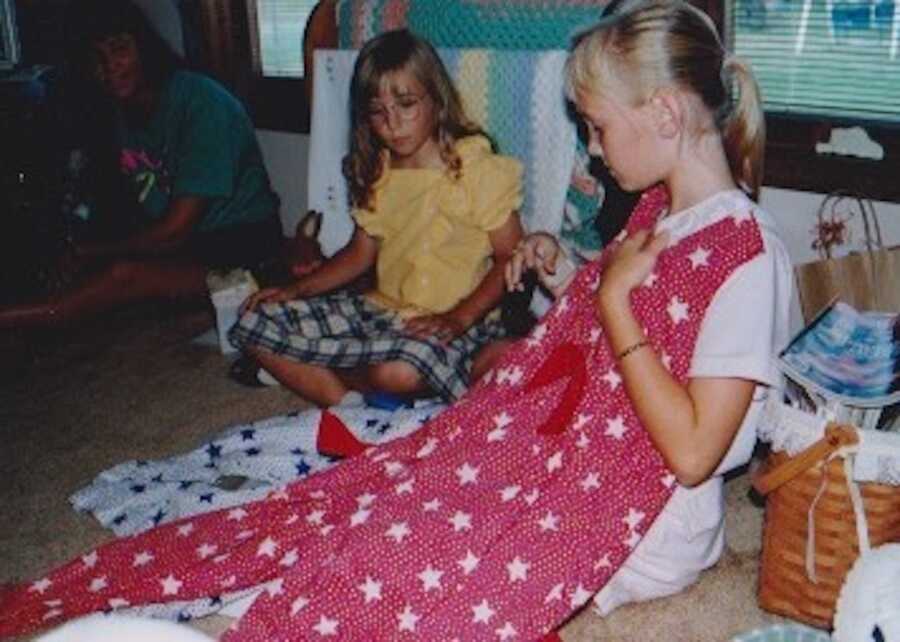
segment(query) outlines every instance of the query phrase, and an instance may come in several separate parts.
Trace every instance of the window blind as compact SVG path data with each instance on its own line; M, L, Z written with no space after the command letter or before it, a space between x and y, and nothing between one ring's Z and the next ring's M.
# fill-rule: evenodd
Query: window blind
M762 88L766 110L770 112L867 120L900 124L900 0L733 0L727 17L732 27L730 32L734 53L751 61Z
M308 18L318 0L256 0L256 19L258 31L260 64L262 75L272 77L304 77L303 58L303 33Z

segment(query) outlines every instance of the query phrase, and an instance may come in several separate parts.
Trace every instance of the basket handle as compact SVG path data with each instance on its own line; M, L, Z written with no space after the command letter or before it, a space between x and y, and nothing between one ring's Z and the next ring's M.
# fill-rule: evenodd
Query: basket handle
M820 462L826 460L829 456L840 448L858 443L859 439L855 428L850 425L829 423L822 438L804 450L774 468L756 476L753 482L753 487L759 494L764 496L788 482Z

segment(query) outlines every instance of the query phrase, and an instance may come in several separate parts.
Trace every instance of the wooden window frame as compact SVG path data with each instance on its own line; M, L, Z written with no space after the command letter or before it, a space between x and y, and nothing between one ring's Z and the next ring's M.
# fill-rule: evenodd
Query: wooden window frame
M313 9L304 28L303 42L304 74L303 78L278 78L262 76L256 5L256 0L244 0L246 4L250 38L250 49L254 73L248 101L255 123L258 128L309 134L312 88L312 74L313 46L337 46L337 32L334 0L319 2Z
M200 0L199 7L203 46L202 66L232 89L244 101L256 128L299 133L309 133L312 56L311 43L315 42L320 46L337 46L335 0L323 0L316 5L304 29L303 49L305 76L301 78L266 77L262 74L256 6L256 0ZM318 16L314 26L313 16Z
M881 123L847 119L768 113L766 117L767 131L764 186L822 193L828 193L838 190L849 190L880 201L900 202L900 128ZM830 141L832 129L847 126L863 125L870 137L884 148L884 158L880 161L843 156L818 154L815 150L816 143ZM724 3L730 0L695 0L697 4L712 16L723 35L728 17Z

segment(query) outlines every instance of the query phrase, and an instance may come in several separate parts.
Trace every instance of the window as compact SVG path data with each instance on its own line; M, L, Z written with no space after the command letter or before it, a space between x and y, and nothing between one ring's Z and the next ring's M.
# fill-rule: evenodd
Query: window
M900 1L894 0L707 0L700 2L718 21L732 50L752 63L763 90L769 137L766 158L765 181L767 185L825 193L840 189L852 189L876 199L900 202L900 185L895 172L900 163ZM882 159L816 152L816 146L828 148L835 128L863 127L870 142L863 138L853 149L884 154Z
M0 0L0 70L10 69L16 67L20 61L20 57L17 22L16 23L15 7L12 0Z
M318 0L256 0L256 30L261 74L266 77L299 78L304 77L303 43L304 31L309 16Z
M334 23L334 0L180 0L179 5L188 35L196 34L189 47L192 61L231 88L246 104L257 128L299 132L308 131L309 112L307 99L311 79L304 68L304 39L309 17L318 10L321 25L318 29L327 33L334 31L334 37L324 40L329 43L337 38Z
M311 82L304 63L304 35L310 17L319 2L315 0L240 0L246 3L246 11L253 79L248 99L256 126L267 129L306 132L309 126L309 99Z
M900 85L900 20L894 22L894 0L737 0L732 24L734 52L752 61L764 93L766 109L772 112L879 121L900 124Z

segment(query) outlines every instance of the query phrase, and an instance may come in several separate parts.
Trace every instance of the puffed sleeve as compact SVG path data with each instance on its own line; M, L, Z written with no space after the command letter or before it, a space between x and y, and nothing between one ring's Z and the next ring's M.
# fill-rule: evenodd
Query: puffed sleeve
M370 236L376 238L385 236L386 229L384 224L386 219L383 215L379 216L376 212L369 210L358 208L353 208L351 214L357 225L362 229Z
M491 153L489 148L482 153L461 152L463 167L461 182L471 204L470 214L472 224L486 231L491 231L503 225L508 219L509 215L520 208L523 200L522 189L523 167L517 159Z
M384 190L390 175L390 164L386 154L382 160L382 172L372 186L374 198L373 197L374 209L367 209L356 207L351 210L351 215L357 225L369 235L375 238L384 238L388 232L388 221L383 212L379 212L377 204L379 200L379 196Z

